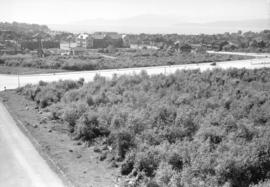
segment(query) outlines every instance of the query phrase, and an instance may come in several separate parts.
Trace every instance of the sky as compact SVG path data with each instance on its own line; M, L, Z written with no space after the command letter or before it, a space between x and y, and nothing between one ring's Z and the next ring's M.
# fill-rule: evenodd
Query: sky
M44 24L64 24L82 20L95 19L121 19L143 15L150 15L173 16L178 19L185 22L209 22L229 20L266 19L266 18L270 19L270 0L0 0L0 21L6 21L10 22L15 21L20 22Z

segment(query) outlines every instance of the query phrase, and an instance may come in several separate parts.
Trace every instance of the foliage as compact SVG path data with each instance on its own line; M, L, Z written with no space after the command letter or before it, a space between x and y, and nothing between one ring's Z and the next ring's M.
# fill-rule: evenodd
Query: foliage
M147 50L143 52L139 51L136 53L123 51L118 53L120 55L115 59L110 59L102 57L97 55L81 56L68 57L64 56L50 56L43 58L35 57L28 54L22 55L4 55L0 57L0 64L4 66L15 67L26 67L46 69L58 69L78 71L87 70L111 69L126 68L138 67L157 66L166 65L189 64L199 63L214 62L225 61L246 59L251 57L239 56L226 55L210 54L180 54L170 55L161 51L159 52L155 52Z
M254 32L250 31L246 32L239 31L234 33L228 33L228 32L220 34L199 34L201 35L168 34L164 35L160 34L141 34L137 35L133 34L129 34L128 37L131 43L135 44L148 45L153 45L158 46L165 50L169 46L173 46L176 41L182 44L189 44L206 47L209 50L237 51L248 52L270 52L270 30L264 30L260 32Z
M111 148L112 160L119 162L122 174L136 178L137 182L142 185L155 186L211 186L215 187L220 186L244 187L252 185L257 186L267 186L270 174L270 68L250 70L244 69L215 70L202 72L198 70L186 71L179 71L169 76L161 75L148 76L144 71L140 75L114 77L110 80L97 76L93 82L81 84L77 82L64 81L46 84L42 82L36 86L28 85L20 90L25 96L35 101L42 107L49 105L48 110L55 112L50 108L56 105L62 113L55 115L74 128L72 134L83 141L91 142L96 141Z

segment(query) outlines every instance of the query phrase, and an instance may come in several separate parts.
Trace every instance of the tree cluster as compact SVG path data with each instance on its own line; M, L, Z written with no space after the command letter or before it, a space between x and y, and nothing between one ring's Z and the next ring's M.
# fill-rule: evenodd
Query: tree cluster
M131 43L154 45L161 47L164 46L169 46L173 45L177 41L183 44L199 44L206 47L210 50L225 51L233 51L256 52L270 52L270 30L265 30L260 32L254 32L250 31L248 32L244 32L240 31L236 33L212 34L188 35L172 34L168 34L164 35L158 34L150 35L152 34L128 35L128 37Z

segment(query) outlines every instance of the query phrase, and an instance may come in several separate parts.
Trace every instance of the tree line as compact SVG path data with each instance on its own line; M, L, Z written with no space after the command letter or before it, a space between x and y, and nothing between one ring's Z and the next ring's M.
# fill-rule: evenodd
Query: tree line
M235 33L231 33L227 32L222 34L207 34L193 35L171 34L164 34L166 35L158 34L150 34L128 35L131 43L143 44L156 45L161 47L164 46L169 46L173 45L177 41L183 44L190 44L188 45L198 44L205 47L210 50L225 51L232 51L255 52L270 52L270 30L264 30L260 32L254 32L250 31L246 32L239 31Z

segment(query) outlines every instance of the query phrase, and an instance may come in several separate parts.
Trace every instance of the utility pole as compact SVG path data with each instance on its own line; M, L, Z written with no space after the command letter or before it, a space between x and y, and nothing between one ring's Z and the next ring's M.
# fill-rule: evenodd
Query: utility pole
M18 73L18 88L20 88L20 83L19 72Z

